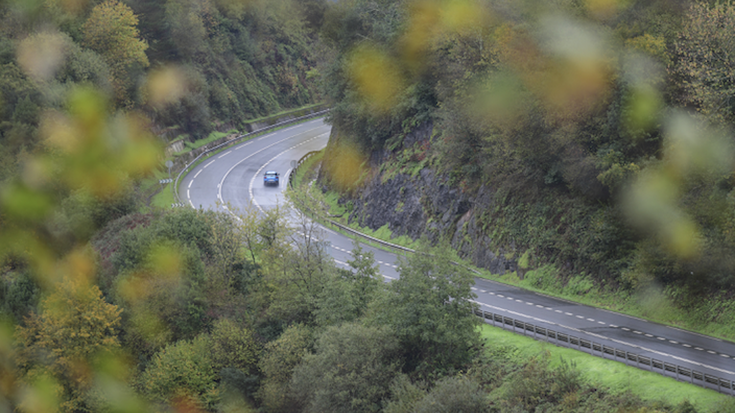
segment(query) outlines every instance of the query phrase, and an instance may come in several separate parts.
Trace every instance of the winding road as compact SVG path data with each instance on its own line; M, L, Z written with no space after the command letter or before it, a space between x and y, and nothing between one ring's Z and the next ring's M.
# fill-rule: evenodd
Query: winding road
M477 278L473 289L477 296L476 301L482 309L566 334L683 367L731 381L735 381L735 344L729 342L619 314L546 296L488 280ZM180 198L194 208L219 209L225 204L243 210L252 202L262 209L272 208L282 203L292 165L309 151L319 150L326 146L331 128L321 118L275 131L239 144L210 157L195 167L183 178L179 187ZM338 265L344 266L351 257L352 239L325 228L330 254ZM384 278L393 279L398 277L395 254L363 244L363 249L373 252ZM281 175L280 187L263 187L262 175L265 170L277 170ZM689 377L677 377L683 381L690 381ZM719 389L727 394L732 390ZM709 384L716 390L718 385Z

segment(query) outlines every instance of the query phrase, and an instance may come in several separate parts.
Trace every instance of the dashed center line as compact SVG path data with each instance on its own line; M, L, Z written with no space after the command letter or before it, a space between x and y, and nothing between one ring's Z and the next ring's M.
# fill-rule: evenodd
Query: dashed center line
M501 298L506 298L509 300L534 306L541 309L544 309L569 316L573 316L579 319L585 320L592 322L596 322L601 325L608 325L607 323L590 318L568 312L564 312L561 310L555 309L531 302L513 298L514 297L508 297L501 294L485 290L479 290L483 293L489 293L490 295L494 295ZM648 338L656 338L662 341L668 341L672 344L679 344L688 348L692 348L692 346L688 344L680 343L674 340L670 340L664 337L656 336L649 333L645 333L625 327L620 327L614 324L609 324L610 328L619 328L625 331L640 335L644 335ZM705 350L711 354L716 354L729 359L731 356L710 350ZM696 350L705 351L703 348L695 347ZM475 292L479 289L475 287L471 287Z

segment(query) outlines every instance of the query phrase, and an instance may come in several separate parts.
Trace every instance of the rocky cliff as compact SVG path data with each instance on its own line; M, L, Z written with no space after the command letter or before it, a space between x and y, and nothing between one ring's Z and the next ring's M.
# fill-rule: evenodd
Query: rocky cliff
M394 236L406 235L416 240L425 235L432 243L441 238L448 238L461 257L468 259L477 266L498 274L517 270L516 261L505 256L514 256L513 251L503 251L484 230L480 218L494 200L494 190L484 185L475 194L468 194L450 184L450 178L430 168L424 168L415 173L398 172L388 173L381 170L381 165L403 149L427 142L431 139L432 125L423 125L404 138L402 146L394 151L382 150L373 152L367 164L370 170L359 184L359 189L343 196L339 202L352 205L348 218L350 223L356 222L361 226L376 230L387 225ZM329 149L337 146L340 139L339 132L333 129L329 147L324 162L339 162L338 156L330 156ZM326 188L329 184L329 177L322 172L330 168L323 168L318 180Z

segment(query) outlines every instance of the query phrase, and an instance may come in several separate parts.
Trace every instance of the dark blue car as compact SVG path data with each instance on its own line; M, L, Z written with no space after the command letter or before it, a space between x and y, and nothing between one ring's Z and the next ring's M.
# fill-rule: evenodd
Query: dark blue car
M279 176L277 172L275 171L266 171L264 177L264 184L265 186L272 185L278 186L279 184Z

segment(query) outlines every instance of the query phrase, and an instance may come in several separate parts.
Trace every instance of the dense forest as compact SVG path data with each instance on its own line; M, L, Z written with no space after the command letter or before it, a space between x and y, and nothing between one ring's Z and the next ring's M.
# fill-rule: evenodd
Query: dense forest
M43 138L44 112L65 110L69 94L84 87L94 87L113 111L135 111L144 114L150 130L169 139L180 137L192 140L200 139L215 129L241 129L244 121L319 101L317 61L320 57L314 31L320 23L323 2L317 1L145 1L66 1L49 0L36 2L4 2L0 14L0 57L2 97L0 108L0 126L2 178L16 172L24 153L32 151Z
M347 180L328 181L346 197L358 194L368 155L377 153L400 166L439 168L466 192L492 184L511 208L522 203L570 211L547 219L565 224L533 239L521 230L497 240L534 248L533 262L567 260L604 270L601 276L634 284L649 276L668 282L684 281L691 265L711 263L706 282L727 287L730 198L729 144L717 139L726 133L728 65L714 50L730 41L718 25L733 27L731 6L678 2L558 1L504 1L230 0L0 0L0 410L27 412L452 412L697 411L689 402L651 401L585 381L569 362L553 367L544 353L529 362L518 360L513 349L484 342L473 310L472 273L451 263L457 259L443 239L400 261L400 279L384 284L372 256L355 243L347 270L327 256L319 228L303 214L295 228L279 209L238 211L237 216L201 210L151 208L137 188L163 164L161 147L170 139L197 139L216 129L238 128L249 119L328 98L336 133L330 145L347 158ZM620 223L627 184L650 170L639 191L663 190L636 210L663 207L649 238ZM543 215L533 208L513 212L499 208L487 218L507 227ZM289 206L312 211L324 208L304 189L289 192ZM407 134L431 124L432 139L411 148L403 144ZM570 245L570 228L590 218L598 227ZM331 152L323 170L344 169ZM691 137L707 130L705 147ZM678 107L699 115L679 116ZM673 222L673 234L660 232Z
M415 184L426 229L445 219L447 211L432 204L432 188L424 189L422 172L428 169L444 176L439 185L457 187L467 206L456 211L453 223L430 237L448 240L471 261L476 243L486 236L491 249L517 261L519 271L553 265L561 282L582 273L595 284L621 294L654 285L685 303L690 296L716 297L729 301L733 291L734 206L732 73L734 44L727 32L735 20L735 8L727 1L554 1L382 2L357 0L340 2L330 10L321 36L338 51L326 90L334 108L331 115L334 128L321 180L326 189L339 192L353 222L376 228L388 222L395 236L408 231L386 219L374 224L377 210L364 208L361 188ZM347 175L341 161L352 152L357 160ZM722 311L709 311L702 324L722 315ZM397 212L410 200L398 197Z

